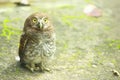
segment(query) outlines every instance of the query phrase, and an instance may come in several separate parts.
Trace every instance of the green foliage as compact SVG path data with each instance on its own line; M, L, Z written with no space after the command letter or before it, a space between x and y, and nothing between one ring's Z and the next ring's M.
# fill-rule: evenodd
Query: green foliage
M109 44L109 46L112 46L116 48L116 49L120 49L120 40L111 40Z
M104 54L103 51L106 53L112 53L114 51L120 50L120 40L118 39L107 39L103 44L99 44L101 45L95 47L94 50L95 51L96 51L98 55L103 55Z
M79 50L80 51L76 51L76 52L71 54L71 57L70 55L68 59L69 61L73 61L80 58L78 57L82 54L85 54L83 53Z
M74 27L72 23L68 18L64 17L62 17L62 21L70 27Z
M75 28L73 24L74 22L71 21L76 20L78 21L81 20L84 20L82 19L89 21L87 22L91 21L92 23L92 21L97 22L99 19L98 18L86 16L85 14L82 14L78 16L68 15L63 15L62 18L63 23L64 23L70 27Z
M95 17L90 17L86 15L81 13L82 14L77 16L76 14L76 16L68 15L64 15L63 17L71 20L72 19L80 19L78 20L84 19L92 21L97 21L99 19Z
M64 5L59 7L61 9L73 9L75 7L72 5Z
M8 19L6 19L3 21L2 28L2 34L1 32L0 36L6 37L8 41L9 40L10 40L12 35L15 35L20 33L20 30L12 26L8 25L8 23L12 23L12 21Z

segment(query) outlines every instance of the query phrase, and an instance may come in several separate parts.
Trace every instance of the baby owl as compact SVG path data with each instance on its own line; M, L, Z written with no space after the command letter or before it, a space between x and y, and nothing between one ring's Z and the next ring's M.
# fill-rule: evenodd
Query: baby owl
M20 62L22 66L24 66L33 72L34 71L38 70L43 71L49 71L48 64L50 60L50 59L54 54L56 49L55 42L55 35L54 28L49 19L47 15L46 14L37 12L38 13L35 13L29 16L25 21L22 35L21 36L20 42L19 51Z

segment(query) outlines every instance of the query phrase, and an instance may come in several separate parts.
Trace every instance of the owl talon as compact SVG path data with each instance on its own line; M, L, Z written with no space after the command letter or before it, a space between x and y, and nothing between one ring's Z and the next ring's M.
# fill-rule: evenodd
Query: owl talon
M48 68L43 69L48 72L50 72L52 71Z
M30 68L31 71L34 72L34 68Z
M42 73L43 72L47 71L48 72L53 72L48 68L41 68Z
M36 71L40 69L41 68L37 67L35 69Z
M26 67L27 68L32 72L34 72L34 68L27 64Z

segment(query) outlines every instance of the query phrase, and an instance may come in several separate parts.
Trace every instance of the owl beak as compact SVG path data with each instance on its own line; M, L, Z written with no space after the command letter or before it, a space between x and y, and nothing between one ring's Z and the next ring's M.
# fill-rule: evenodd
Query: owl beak
M43 28L44 24L43 24L42 20L39 20L38 25L39 28Z
M40 22L40 28L43 28L43 24L44 23Z

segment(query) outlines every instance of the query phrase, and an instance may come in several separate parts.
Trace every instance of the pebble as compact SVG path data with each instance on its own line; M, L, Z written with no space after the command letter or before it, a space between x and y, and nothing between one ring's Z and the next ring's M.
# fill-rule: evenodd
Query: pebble
M115 70L112 70L113 74L116 76L120 76L120 74L117 70L113 69Z

